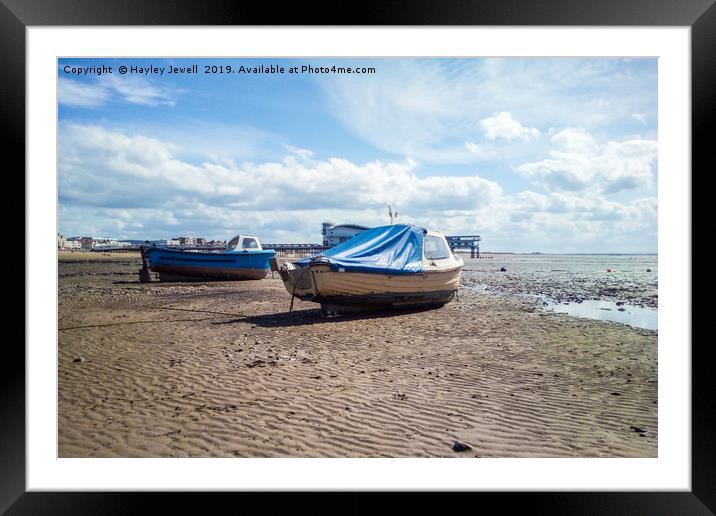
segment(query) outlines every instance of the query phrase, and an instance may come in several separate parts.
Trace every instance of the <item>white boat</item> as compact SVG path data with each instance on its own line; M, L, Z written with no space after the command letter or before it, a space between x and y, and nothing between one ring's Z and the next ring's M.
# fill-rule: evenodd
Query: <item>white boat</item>
M301 260L270 260L272 269L278 271L289 294L300 299L320 303L323 316L334 313L377 309L418 307L443 305L452 300L458 288L464 260L452 253L443 234L409 225L397 224L367 230L317 256Z

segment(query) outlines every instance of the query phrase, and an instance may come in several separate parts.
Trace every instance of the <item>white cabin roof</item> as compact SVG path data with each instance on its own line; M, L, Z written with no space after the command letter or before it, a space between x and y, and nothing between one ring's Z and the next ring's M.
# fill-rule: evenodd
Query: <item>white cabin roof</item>
M227 246L227 251L257 250L262 250L262 247L258 238L254 235L249 235L237 234L228 241Z

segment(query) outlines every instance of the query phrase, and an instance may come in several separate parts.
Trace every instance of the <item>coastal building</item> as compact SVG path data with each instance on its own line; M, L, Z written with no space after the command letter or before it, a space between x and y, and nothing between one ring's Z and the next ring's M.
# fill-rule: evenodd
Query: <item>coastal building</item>
M131 242L118 240L114 239L95 239L93 248L96 250L101 249L114 249L126 247L131 246Z
M85 250L90 250L92 249L94 245L94 241L93 237L87 236L82 236L79 241L81 245L81 248Z
M197 237L196 240L196 244L199 245L206 245L207 243L207 239L202 237Z
M64 247L65 249L72 250L78 250L82 249L82 245L80 241L78 240L66 240Z
M196 245L196 238L192 236L181 236L177 238L179 241L180 245L187 246Z
M57 236L57 245L58 249L62 249L66 247L67 245L67 240L64 235L62 235L58 233Z
M354 224L345 224L337 225L331 222L325 222L322 224L323 246L334 246L351 238L361 232L371 228L368 227Z
M165 245L168 246L178 246L180 245L180 241L177 239L168 239L165 241Z

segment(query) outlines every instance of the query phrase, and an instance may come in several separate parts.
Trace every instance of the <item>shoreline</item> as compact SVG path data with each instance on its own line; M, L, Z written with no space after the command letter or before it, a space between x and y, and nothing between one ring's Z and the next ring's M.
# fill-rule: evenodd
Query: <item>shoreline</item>
M489 286L491 285L479 284L472 286L460 287L466 290L479 294L507 300L522 301L531 304L536 310L583 319L600 321L605 323L614 324L650 331L658 336L658 330L655 326L658 315L658 307L647 306L640 304L629 304L608 298L586 299L581 299L566 301L555 299L543 294L523 293L514 293ZM599 310L605 311L633 310L641 313L648 312L648 320L646 324L640 324L625 322L631 319L639 321L639 317L621 317L609 318L607 314L599 314L595 309L591 315L582 315L581 312L587 313L591 310L578 310L581 306L592 305L602 306ZM570 307L565 309L565 305Z
M466 281L464 277L461 283L460 292L466 291L474 292L510 301L525 302L532 304L536 308L548 312L557 305L578 304L585 302L609 303L617 311L623 304L628 307L653 311L655 318L658 312L657 299L653 302L640 300L632 301L631 305L617 300L619 296L595 296L582 298L574 295L566 294L551 296L542 292L535 292L535 287L518 292L511 288L502 286L496 283L477 283L472 277ZM139 252L106 253L82 251L58 251L58 263L92 263L136 261L138 268L141 264L140 260L141 256ZM575 315L568 311L554 311L558 314L582 319L597 320L604 322L651 331L658 336L658 329L635 325L605 318L579 315ZM492 254L501 254L520 255L520 253L488 253ZM304 257L300 256L285 256L289 259L293 258L299 259ZM604 254L598 256L623 256L614 254ZM533 253L522 253L527 256ZM536 253L542 255L550 253ZM588 256L597 256L592 253ZM213 282L202 282L208 284Z
M615 324L539 312L527 303L460 290L458 299L438 309L321 319L317 304L296 300L294 312L288 313L290 298L278 277L251 281L199 283L138 283L138 258L125 257L101 262L61 262L59 284L59 457L656 457L658 449L657 406L657 336L652 332ZM457 453L451 448L457 440L471 449Z

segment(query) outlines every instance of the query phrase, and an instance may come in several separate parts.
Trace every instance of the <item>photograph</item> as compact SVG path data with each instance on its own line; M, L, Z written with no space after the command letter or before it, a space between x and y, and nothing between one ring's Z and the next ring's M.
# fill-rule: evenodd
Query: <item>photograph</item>
M658 258L659 61L658 57L61 57L57 57L57 456L61 458L659 458Z

